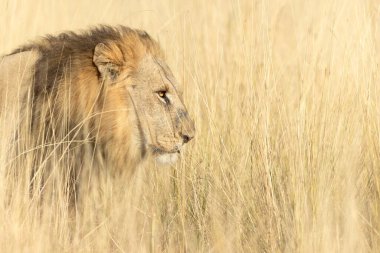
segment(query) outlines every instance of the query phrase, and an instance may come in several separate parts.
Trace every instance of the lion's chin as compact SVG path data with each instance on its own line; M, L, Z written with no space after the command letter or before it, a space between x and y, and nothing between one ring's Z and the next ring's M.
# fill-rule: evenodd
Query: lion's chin
M161 165L171 165L175 163L178 159L178 153L165 153L167 154L163 154L157 155L155 159L158 164Z

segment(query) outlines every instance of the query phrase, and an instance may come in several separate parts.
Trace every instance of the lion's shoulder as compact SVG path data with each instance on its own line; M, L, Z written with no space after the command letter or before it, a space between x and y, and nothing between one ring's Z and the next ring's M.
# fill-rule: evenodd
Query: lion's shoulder
M38 60L39 56L38 52L34 51L25 51L25 52L9 55L0 58L0 125L2 126L0 129L0 135L2 139L13 136L13 130L17 125L21 118L20 117L23 110L25 97L26 97L31 86L34 71L33 70L35 63Z
M16 108L17 106L24 96L33 79L34 69L35 64L38 60L40 56L39 51L31 50L4 56L0 60L0 103L1 111L8 111L12 108Z

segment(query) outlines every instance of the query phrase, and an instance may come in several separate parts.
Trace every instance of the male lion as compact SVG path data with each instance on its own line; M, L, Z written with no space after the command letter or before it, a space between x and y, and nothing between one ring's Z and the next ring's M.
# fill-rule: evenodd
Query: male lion
M12 167L25 166L31 167L30 178L34 182L41 174L40 187L49 177L50 169L62 165L68 172L63 173L68 177L68 182L78 184L78 176L84 167L109 170L120 173L125 172L131 175L141 161L151 157L161 163L172 163L176 161L182 146L194 137L194 125L188 114L182 99L182 88L167 65L159 45L146 32L121 26L116 27L102 26L80 33L69 32L54 36L47 36L14 51L0 60L0 116L4 125L12 123L16 130L12 132L10 142L12 147L10 161L18 163ZM21 157L33 151L32 158ZM6 135L4 129L0 135Z

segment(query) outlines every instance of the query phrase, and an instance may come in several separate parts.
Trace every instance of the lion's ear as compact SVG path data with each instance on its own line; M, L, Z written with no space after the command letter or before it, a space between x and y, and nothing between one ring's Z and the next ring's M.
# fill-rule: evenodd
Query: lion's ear
M103 79L109 79L113 81L117 78L120 72L121 67L122 63L122 53L120 49L116 45L110 44L112 45L107 45L103 43L100 43L96 45L94 52L93 61L97 67L100 74Z

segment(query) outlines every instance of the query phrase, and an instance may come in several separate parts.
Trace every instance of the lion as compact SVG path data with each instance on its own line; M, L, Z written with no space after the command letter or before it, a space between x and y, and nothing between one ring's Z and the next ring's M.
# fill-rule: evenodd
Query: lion
M147 32L122 26L100 26L81 32L65 32L56 36L48 35L21 47L0 59L0 110L3 123L12 122L14 129L9 142L12 147L10 162L16 160L19 165L30 167L30 180L41 188L58 163L67 170L60 174L67 176L67 185L78 185L84 168L113 171L113 173L122 173L133 174L139 164L145 160L152 160L162 164L172 164L176 162L182 147L194 137L195 127L183 101L183 87L176 79L165 61L165 57L159 45ZM28 154L33 150L33 158L22 158L24 154Z

